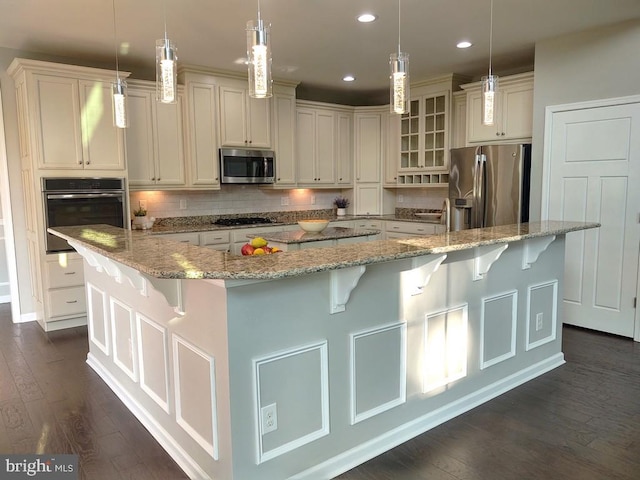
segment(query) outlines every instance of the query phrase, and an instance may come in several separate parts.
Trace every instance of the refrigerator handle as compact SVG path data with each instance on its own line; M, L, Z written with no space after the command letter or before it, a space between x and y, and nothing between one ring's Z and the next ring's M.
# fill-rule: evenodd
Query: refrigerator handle
M486 161L486 154L478 154L476 157L476 162L474 176L474 223L473 228L480 228L484 226L484 177L484 165Z

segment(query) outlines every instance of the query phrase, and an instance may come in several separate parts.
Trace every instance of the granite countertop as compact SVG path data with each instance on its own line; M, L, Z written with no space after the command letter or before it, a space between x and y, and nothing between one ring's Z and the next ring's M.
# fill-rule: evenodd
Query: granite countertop
M276 242L288 244L294 244L327 240L347 238L375 235L379 234L380 230L368 229L357 229L341 227L329 227L320 232L307 232L303 230L290 231L286 232L267 232L269 233L260 232L261 237L270 242ZM248 234L247 238L253 238L259 235L256 234Z
M361 243L256 256L244 257L162 238L162 236L147 235L142 231L135 231L104 225L50 228L48 231L61 237L153 277L169 279L278 279L355 266L469 249L477 246L508 243L525 239L561 234L599 227L598 223L546 221L470 230L396 240L366 241L366 247Z

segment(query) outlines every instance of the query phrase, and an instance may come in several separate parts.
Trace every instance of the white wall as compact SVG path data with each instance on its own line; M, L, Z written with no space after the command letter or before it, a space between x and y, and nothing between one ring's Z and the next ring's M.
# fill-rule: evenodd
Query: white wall
M536 45L535 64L532 171L531 212L532 219L540 219L542 179L542 168L545 108L548 106L609 98L621 97L640 94L640 59L638 53L640 42L640 20L633 20L605 28L599 28L564 36L541 42Z

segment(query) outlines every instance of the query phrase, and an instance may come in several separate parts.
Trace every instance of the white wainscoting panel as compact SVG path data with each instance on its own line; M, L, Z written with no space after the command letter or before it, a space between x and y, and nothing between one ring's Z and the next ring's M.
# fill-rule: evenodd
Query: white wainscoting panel
M406 323L400 323L351 334L350 339L350 361L351 421L352 425L406 402Z
M255 388L256 395L255 404L255 416L257 437L257 462L261 463L293 450L324 436L329 433L329 397L328 374L328 354L327 341L316 344L301 346L254 360ZM277 430L262 434L261 409L272 404L276 404L277 420Z
M424 331L423 393L448 384L467 375L468 323L468 304L464 305L437 312L427 314L425 318Z
M142 390L162 408L165 412L170 413L169 402L169 374L167 332L165 328L137 312L136 316L138 348L139 368L139 379Z
M106 293L87 281L87 296L88 300L87 311L89 340L101 350L105 355L110 356L110 351L109 324L107 309L107 300Z
M527 307L526 336L526 349L527 351L547 343L555 340L556 336L558 291L558 280L553 280L548 282L532 285L528 287ZM541 315L541 326L538 325L538 316Z
M215 388L215 359L197 347L177 335L173 335L173 357L175 384L176 421L200 446L216 460L218 459L218 442Z
M516 355L516 340L518 301L518 294L517 289L482 299L480 343L481 357L480 366L484 369L503 361Z
M133 312L131 308L113 297L110 297L110 306L111 333L113 349L113 359L115 364L130 378L136 383L138 379L136 331Z

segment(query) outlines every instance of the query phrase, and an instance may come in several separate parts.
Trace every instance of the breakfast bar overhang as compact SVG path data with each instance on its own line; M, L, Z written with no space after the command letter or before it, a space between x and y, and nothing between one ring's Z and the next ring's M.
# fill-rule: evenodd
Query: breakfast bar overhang
M84 258L89 330L89 363L191 478L237 480L328 479L564 363L561 347L561 314L565 235L584 235L583 230L600 226L594 223L539 222L457 232L399 240L376 241L250 257L241 257L109 226L61 227L49 231L67 240Z

